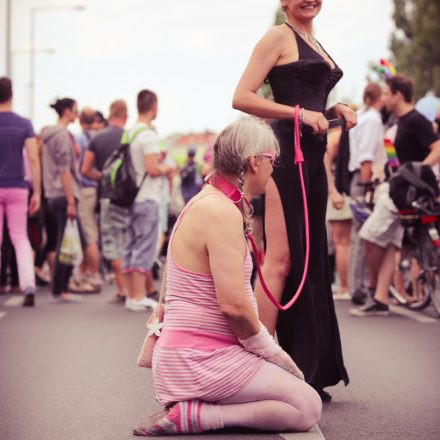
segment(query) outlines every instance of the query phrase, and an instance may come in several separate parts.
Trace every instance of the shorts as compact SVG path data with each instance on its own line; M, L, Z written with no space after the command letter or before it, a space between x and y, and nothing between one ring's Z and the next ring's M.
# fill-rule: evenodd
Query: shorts
M353 215L349 204L350 200L349 196L343 194L344 200L343 205L340 209L336 209L330 199L328 198L327 206L326 219L329 221L334 221L351 220L353 217Z
M142 273L146 273L152 268L155 258L158 238L159 216L159 204L150 200L142 202L134 203L129 212L127 232L127 241L124 248L123 263L123 272L138 271Z
M78 215L81 221L85 236L87 244L98 243L98 230L96 214L97 200L97 189L93 187L85 187L80 189L80 197L78 207Z
M404 229L399 218L398 211L393 202L389 196L389 183L385 182L380 185L377 194L377 199L372 213L364 223L359 232L360 238L373 243L382 248L386 248L390 244L394 244L397 248L401 248L403 239Z
M111 261L121 259L122 260L129 212L127 209L111 204L109 199L100 199L100 222L101 244L103 257L107 260Z

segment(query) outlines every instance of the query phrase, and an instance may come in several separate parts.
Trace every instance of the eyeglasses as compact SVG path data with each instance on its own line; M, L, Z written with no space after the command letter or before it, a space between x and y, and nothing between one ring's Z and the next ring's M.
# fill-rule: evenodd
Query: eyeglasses
M262 157L268 158L272 166L274 166L276 158L276 156L275 154L267 153L263 153L258 155Z

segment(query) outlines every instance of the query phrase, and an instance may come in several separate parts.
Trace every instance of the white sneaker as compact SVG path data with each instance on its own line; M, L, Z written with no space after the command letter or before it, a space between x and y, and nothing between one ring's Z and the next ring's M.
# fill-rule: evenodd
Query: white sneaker
M140 312L144 311L148 308L154 309L158 304L158 302L150 298L145 297L140 300L134 300L130 299L127 297L125 301L125 307L127 310L134 311L140 311Z
M339 292L334 294L333 293L333 298L336 302L338 300L347 301L351 300L351 294L348 292Z

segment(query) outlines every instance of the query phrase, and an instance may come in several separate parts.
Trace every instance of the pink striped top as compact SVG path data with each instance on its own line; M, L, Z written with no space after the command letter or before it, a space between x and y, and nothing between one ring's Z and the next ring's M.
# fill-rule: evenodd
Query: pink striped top
M262 365L263 359L245 350L239 343L219 308L216 296L214 282L211 274L203 274L190 271L180 266L174 261L171 250L174 235L181 221L188 212L193 203L211 193L194 198L184 209L178 219L171 235L168 249L166 291L166 309L162 333L155 347L153 358L153 373L157 400L165 406L177 401L197 399L208 401L217 401L234 394L246 385ZM246 292L257 313L257 304L250 282L252 270L252 260L246 245L244 273Z

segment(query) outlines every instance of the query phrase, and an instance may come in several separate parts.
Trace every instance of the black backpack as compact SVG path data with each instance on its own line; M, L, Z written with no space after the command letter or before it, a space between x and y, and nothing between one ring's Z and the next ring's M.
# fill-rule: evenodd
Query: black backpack
M399 167L397 171L391 176L389 194L395 205L400 210L409 210L413 209L413 202L423 197L435 200L440 193L438 184L435 176L430 166L422 164L421 162L407 162Z
M140 186L137 186L135 169L132 162L130 151L130 144L140 132L147 130L147 127L139 127L134 132L131 138L126 130L122 135L120 147L112 153L108 159L104 162L100 184L100 197L110 199L110 202L120 207L129 208L133 203L146 176L145 173Z

